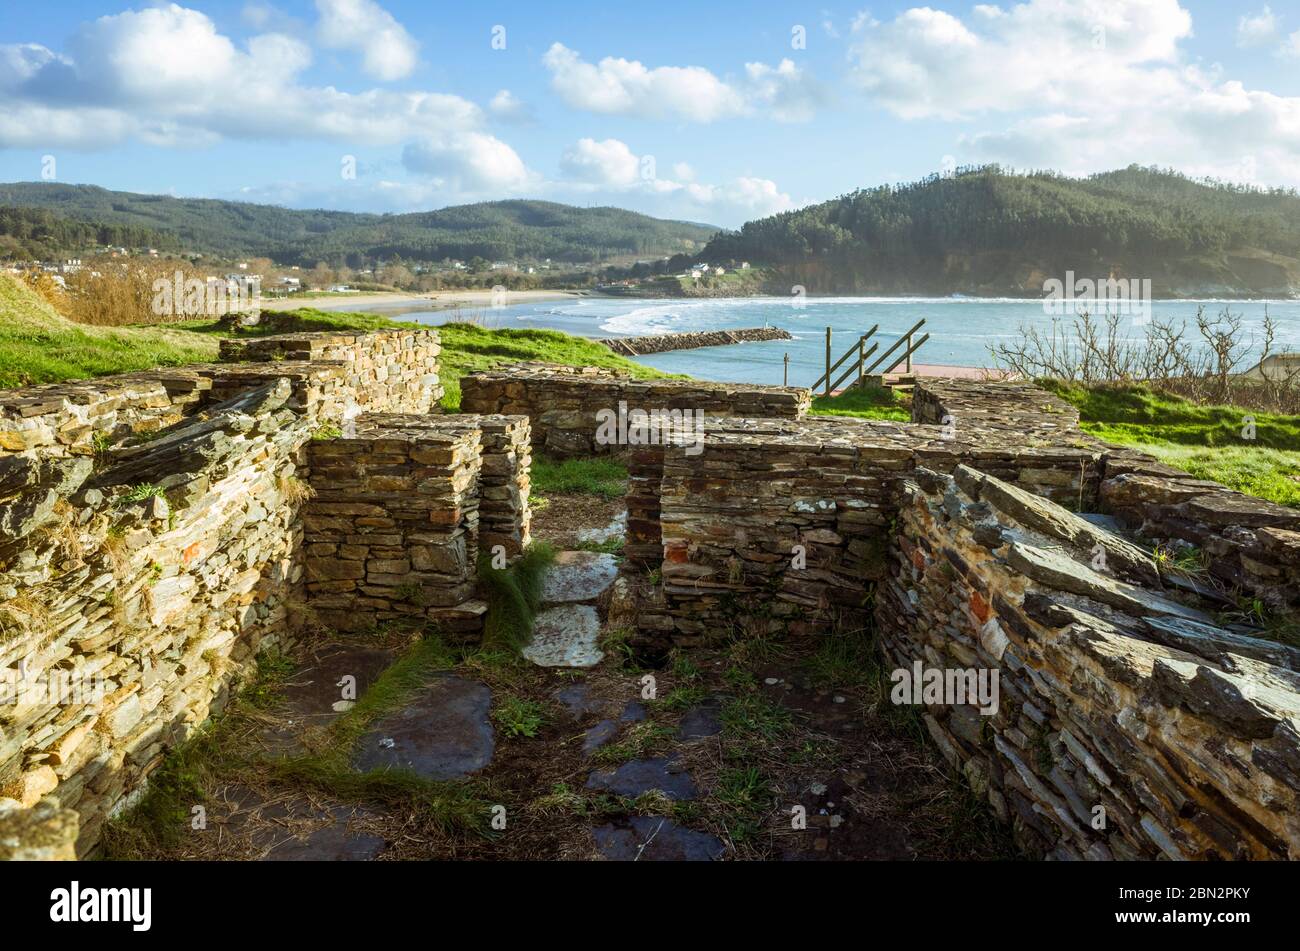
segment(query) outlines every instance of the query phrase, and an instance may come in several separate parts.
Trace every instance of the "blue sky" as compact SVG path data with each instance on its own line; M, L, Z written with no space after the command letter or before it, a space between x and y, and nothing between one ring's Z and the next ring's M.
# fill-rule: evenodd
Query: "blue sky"
M881 182L912 180L950 166L991 162L1084 174L1137 162L1263 185L1300 186L1300 0L1262 4L1157 0L1029 0L1015 4L904 3L839 6L816 3L448 3L408 0L194 0L182 4L73 0L34 5L6 0L0 45L0 179L92 183L116 189L368 211L411 211L491 198L538 197L578 204L611 204L724 226Z

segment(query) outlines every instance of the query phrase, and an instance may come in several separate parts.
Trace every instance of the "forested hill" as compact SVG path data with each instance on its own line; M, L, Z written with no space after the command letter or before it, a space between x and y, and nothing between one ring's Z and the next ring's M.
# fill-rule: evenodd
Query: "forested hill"
M1241 295L1300 296L1300 197L1293 191L1264 191L1192 180L1176 173L1134 166L1078 180L1050 173L1011 174L994 167L970 169L904 186L861 190L827 202L747 223L737 232L723 232L710 243L702 257L710 261L745 260L775 269L774 283L803 284L810 293L1041 294L1044 280L1074 271L1077 278L1150 278L1157 296Z
M55 216L52 237L28 228L27 245L76 235L76 229L57 221L79 222L97 228L130 229L153 236L152 246L226 256L267 256L282 264L312 265L324 261L335 266L398 256L408 261L439 261L444 259L539 260L582 262L696 253L718 229L702 224L662 220L611 207L582 208L541 201L503 201L457 206L424 213L382 215L316 210L293 210L277 206L108 191L94 186L45 183L0 184L0 208L37 209ZM4 235L11 233L0 229L0 253L4 252ZM19 223L15 212L0 224Z

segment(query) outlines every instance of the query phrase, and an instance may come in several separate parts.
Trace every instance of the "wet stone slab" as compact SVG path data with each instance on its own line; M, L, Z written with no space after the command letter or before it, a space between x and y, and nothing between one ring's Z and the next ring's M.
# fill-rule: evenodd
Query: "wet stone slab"
M627 825L608 825L595 828L592 833L597 852L605 859L616 861L711 861L719 859L725 851L725 845L713 835L682 827L663 817L632 817Z
M581 551L560 552L543 581L542 600L543 604L569 604L596 601L607 592L614 582L618 572L617 562L614 556L609 554Z
M274 752L294 753L302 751L301 736L306 729L325 727L354 704L395 659L392 651L343 645L328 645L313 651L302 668L295 672L281 688L282 701L277 708L278 722L264 732L263 739L268 749Z
M689 773L680 766L675 756L668 756L629 761L612 770L595 771L589 777L585 788L603 790L633 799L650 790L661 790L668 798L675 800L691 800L697 796L697 789Z
M377 858L387 845L383 837L359 830L355 825L368 819L377 818L377 814L361 808L340 803L330 804L300 795L284 798L268 799L253 789L240 785L224 787L222 798L232 809L220 820L223 835L242 840L258 861L368 861Z
M494 733L489 719L491 692L487 685L453 676L445 676L437 679L419 696L404 709L379 721L361 739L353 759L353 767L364 772L377 769L408 769L429 780L446 780L463 778L486 767L491 761L495 746Z
M679 723L678 738L684 740L700 739L715 736L722 732L721 713L721 704L715 701L710 701L688 709L683 715Z
M523 656L537 665L547 667L590 668L598 664L604 656L598 645L601 623L594 606L581 604L566 604L544 610L535 618L533 639L522 651Z

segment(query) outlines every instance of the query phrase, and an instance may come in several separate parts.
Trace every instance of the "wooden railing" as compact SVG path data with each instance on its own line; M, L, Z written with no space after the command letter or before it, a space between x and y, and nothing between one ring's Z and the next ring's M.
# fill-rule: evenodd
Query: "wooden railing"
M832 362L832 328L826 327L826 371L809 387L815 392L824 385L823 395L829 396L856 372L857 380L853 385L861 386L867 376L873 374L901 345L906 344L904 352L890 362L885 369L880 371L881 375L891 373L901 364L905 364L905 372L912 372L912 355L930 338L927 332L917 341L914 336L927 323L923 318L907 331L869 366L865 366L866 360L872 356L879 347L879 343L874 343L868 348L865 343L880 329L878 323L859 338L839 359ZM832 383L832 375L847 361L855 357L845 371Z

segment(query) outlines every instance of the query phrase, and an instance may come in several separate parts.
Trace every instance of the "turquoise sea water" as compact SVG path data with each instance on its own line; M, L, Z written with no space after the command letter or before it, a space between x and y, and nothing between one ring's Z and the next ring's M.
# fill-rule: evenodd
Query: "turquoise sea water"
M825 360L825 327L831 326L836 358L873 324L880 324L878 355L923 317L931 337L915 358L920 363L978 367L993 366L988 346L1016 340L1019 326L1033 326L1051 336L1054 319L1063 331L1074 318L1049 314L1040 300L946 298L807 298L799 308L787 298L668 300L580 298L453 312L404 312L401 319L437 324L456 319L471 319L493 328L551 328L588 337L632 336L770 325L787 329L796 339L673 352L638 358L640 362L668 371L712 380L781 384L784 353L790 355L789 383L809 386L822 372ZM1246 336L1261 344L1260 329L1266 311L1280 325L1275 347L1300 349L1300 301L1155 301L1150 305L1154 319L1184 322L1193 336L1198 307L1215 316L1224 309L1242 315ZM1128 316L1123 323L1126 335L1140 341L1144 331Z

